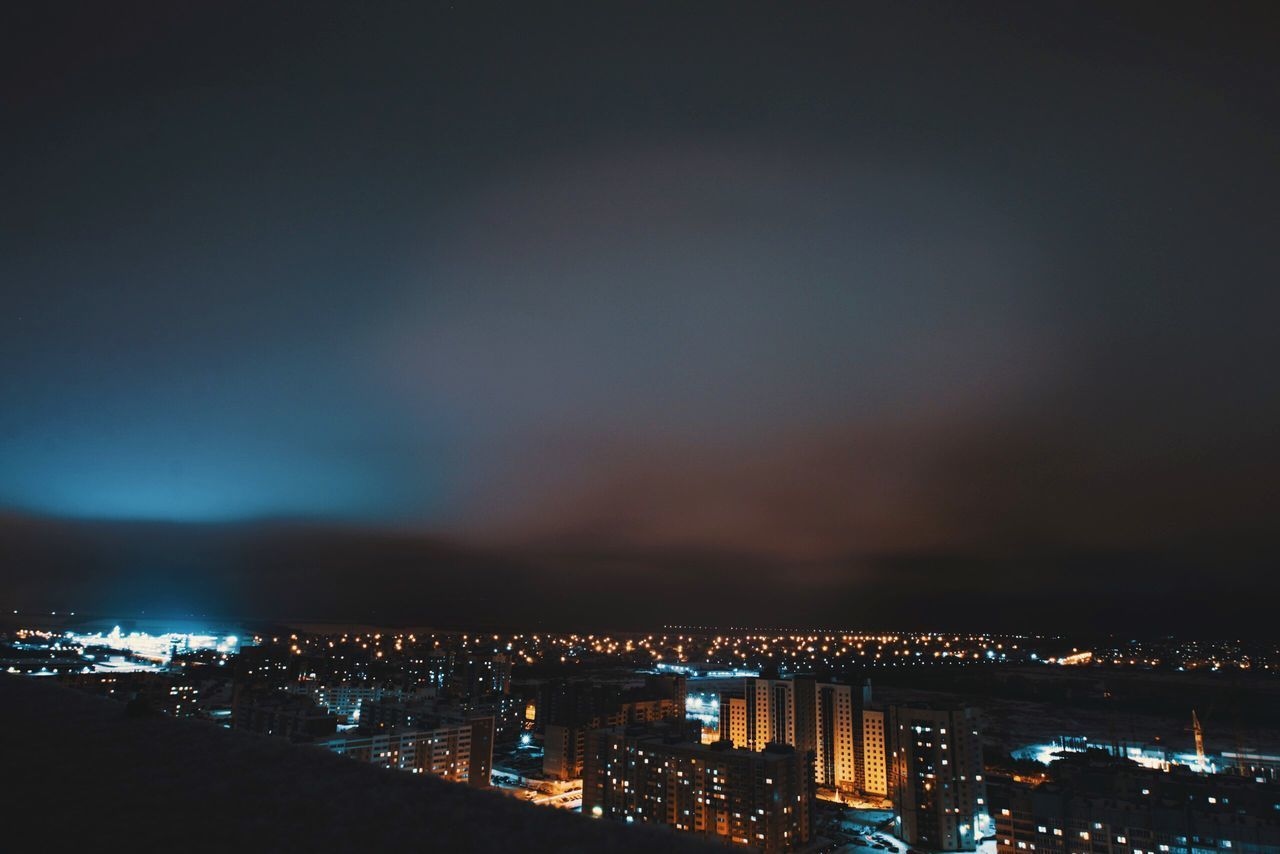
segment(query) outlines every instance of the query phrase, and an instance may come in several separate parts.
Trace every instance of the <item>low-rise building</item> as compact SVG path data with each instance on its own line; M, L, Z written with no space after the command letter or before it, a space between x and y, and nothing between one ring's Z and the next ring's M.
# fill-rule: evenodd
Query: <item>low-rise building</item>
M574 723L552 723L545 726L543 772L552 779L565 780L582 777L587 734L594 729L669 721L683 721L683 704L679 705L672 698L626 701L612 710Z
M483 787L490 785L493 751L496 735L496 724L494 716L465 703L457 703L428 698L414 701L385 699L365 707L360 728L362 733L394 733L436 729L449 725L464 725L471 728L469 768L466 780L472 785Z
M991 814L995 821L998 854L1241 854L1280 854L1280 786L1230 774L1197 774L1179 765L1166 772L1143 767L1134 762L1096 751L1066 756L1049 766L1048 781L1036 785L1011 781L993 782L990 790Z
M231 722L232 728L246 730L262 734L288 738L293 741L310 741L336 732L337 718L306 696L273 691L239 690L233 698Z
M432 729L339 734L316 740L317 745L342 755L389 769L432 774L455 782L472 783L472 726L466 722L439 726ZM487 777L482 785L487 785Z

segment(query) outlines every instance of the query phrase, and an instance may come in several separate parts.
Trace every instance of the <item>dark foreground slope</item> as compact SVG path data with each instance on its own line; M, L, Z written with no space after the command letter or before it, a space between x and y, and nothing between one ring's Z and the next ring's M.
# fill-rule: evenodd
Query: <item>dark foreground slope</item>
M433 779L378 769L316 749L226 730L203 722L154 717L128 718L121 704L43 681L0 674L0 754L3 758L2 850L271 851L607 852L706 851L705 847L661 831L610 824Z

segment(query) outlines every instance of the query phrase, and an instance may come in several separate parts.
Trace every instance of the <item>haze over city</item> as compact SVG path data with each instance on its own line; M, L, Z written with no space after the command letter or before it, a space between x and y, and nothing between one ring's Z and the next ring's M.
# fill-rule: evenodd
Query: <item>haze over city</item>
M1276 316L1277 72L1265 6L1212 15L1155 5L893 4L780 8L718 4L361 7L200 4L10 8L6 51L0 403L0 500L7 553L0 598L32 608L439 621L429 594L457 565L495 580L455 617L513 619L529 604L553 621L629 599L600 621L650 625L696 618L684 599L647 592L678 583L710 623L966 625L977 607L1001 625L1126 621L1154 629L1255 622L1275 588Z

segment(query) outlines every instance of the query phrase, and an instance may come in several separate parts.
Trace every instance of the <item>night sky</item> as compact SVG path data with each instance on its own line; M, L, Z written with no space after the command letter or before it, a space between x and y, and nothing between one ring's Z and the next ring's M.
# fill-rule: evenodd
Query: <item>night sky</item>
M1275 523L1280 503L1280 32L1264 5L893 3L873 3L9 4L0 26L0 604L8 608L616 626L663 624L1257 630L1280 589Z

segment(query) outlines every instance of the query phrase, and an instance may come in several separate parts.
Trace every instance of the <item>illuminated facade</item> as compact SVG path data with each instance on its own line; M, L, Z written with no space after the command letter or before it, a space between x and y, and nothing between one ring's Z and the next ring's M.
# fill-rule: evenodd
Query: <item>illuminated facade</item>
M595 731L589 735L584 777L583 810L586 815L662 826L715 841L771 852L791 851L804 847L812 836L813 778L803 758L793 748L775 744L762 751L736 749L724 741L711 745L674 742L651 730L615 728Z
M431 700L410 702L387 699L366 707L361 718L361 732L411 732L417 730L433 730L451 726L469 726L471 730L468 782L476 786L489 786L492 767L492 755L497 729L495 716L469 705Z
M860 713L861 717L861 737L858 761L860 776L860 790L867 794L888 797L888 788L885 719L885 712L879 709L863 708Z
M719 722L720 712L718 695L710 694L688 693L686 701L686 718L699 720L702 726L702 742L707 743L712 743L720 739L720 727Z
M971 709L898 705L887 708L888 782L894 810L897 835L909 844L940 851L974 851L980 838L979 815L985 812L981 746L975 712Z
M735 748L747 749L747 702L745 698L726 695L721 697L720 706L720 739L730 741Z
M796 728L795 685L791 680L775 680L759 678L746 680L747 722L747 749L760 751L769 743L794 745L796 740Z
M812 762L815 782L820 787L851 792L857 785L857 757L855 733L855 710L851 686L832 683L819 683L810 676L784 680L758 678L745 680L742 695L723 694L720 703L720 737L736 747L759 751L771 743L793 746L800 756Z

